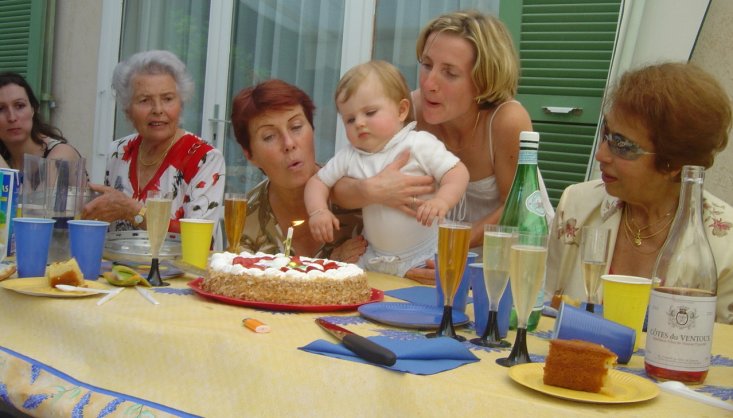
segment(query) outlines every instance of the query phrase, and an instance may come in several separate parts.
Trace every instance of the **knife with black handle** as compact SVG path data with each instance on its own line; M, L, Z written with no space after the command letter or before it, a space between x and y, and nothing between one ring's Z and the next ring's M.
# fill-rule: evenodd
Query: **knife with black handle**
M343 345L348 349L360 357L372 363L390 366L394 365L396 361L396 355L388 349L364 337L358 335L344 328L327 321L321 318L317 318L316 323L328 332L337 338L342 341Z

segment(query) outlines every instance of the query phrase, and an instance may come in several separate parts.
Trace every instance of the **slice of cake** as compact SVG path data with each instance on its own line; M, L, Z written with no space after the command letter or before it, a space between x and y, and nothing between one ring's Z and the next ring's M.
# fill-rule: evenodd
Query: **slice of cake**
M616 362L617 356L606 348L598 344L577 340L565 340L555 339L550 341L549 353L545 363L543 380L544 384L589 392L599 392L604 385L608 372Z
M4 262L0 262L0 281L4 280L8 278L13 275L16 271L16 264L5 261L2 261Z
M347 305L367 302L370 298L371 292L365 272L356 265L329 260L295 256L287 257L282 254L271 255L262 253L252 254L244 252L240 254L226 252L213 254L208 267L208 275L201 287L211 293L249 301L266 302L281 304L304 305Z
M47 267L46 274L50 286L54 287L59 284L85 287L83 275L75 258L71 258L70 260L63 262L56 262L52 263Z

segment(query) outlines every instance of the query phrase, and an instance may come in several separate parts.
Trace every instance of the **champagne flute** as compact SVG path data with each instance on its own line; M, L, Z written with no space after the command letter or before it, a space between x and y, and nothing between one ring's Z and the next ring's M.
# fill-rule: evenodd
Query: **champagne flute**
M244 194L238 193L225 193L224 204L225 213L224 217L225 225L225 230L227 241L227 251L233 253L239 253L240 242L244 229L247 211L247 200Z
M439 222L438 249L438 266L439 278L444 294L444 308L440 326L437 332L428 334L427 338L431 338L444 336L453 338L459 341L465 341L465 338L456 334L452 322L452 307L455 296L466 266L471 232L471 224L444 219Z
M590 312L594 312L594 304L599 303L598 295L601 277L605 272L607 261L610 233L610 229L598 227L585 226L582 228L581 243L581 255L584 284L587 299L586 310Z
M151 266L147 280L153 286L166 286L169 284L162 281L159 269L159 252L168 231L170 221L172 201L172 196L170 192L152 191L148 191L146 201L146 218L147 230L152 256L152 261Z
M501 339L498 326L498 315L499 303L509 281L510 255L512 245L516 244L518 230L516 227L497 225L485 225L484 230L483 255L483 273L485 286L489 300L489 313L486 327L481 337L472 339L471 343L485 347L506 348L512 345L508 342Z
M539 291L545 274L547 255L547 234L519 233L517 243L512 245L510 255L510 278L513 299L516 309L518 323L514 345L509 357L496 360L497 364L508 367L518 364L531 362L527 348L527 324L534 302Z

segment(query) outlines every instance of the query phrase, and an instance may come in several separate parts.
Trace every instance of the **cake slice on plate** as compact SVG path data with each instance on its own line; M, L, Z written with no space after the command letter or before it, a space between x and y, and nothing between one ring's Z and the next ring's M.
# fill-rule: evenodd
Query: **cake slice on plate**
M70 260L62 262L56 262L52 263L47 267L46 274L49 284L53 288L59 284L84 287L85 285L83 275L75 258L71 258Z
M577 340L565 340L555 339L550 341L549 353L545 363L543 380L544 384L589 392L600 392L607 378L608 372L616 362L617 356L611 351L601 345L589 342Z

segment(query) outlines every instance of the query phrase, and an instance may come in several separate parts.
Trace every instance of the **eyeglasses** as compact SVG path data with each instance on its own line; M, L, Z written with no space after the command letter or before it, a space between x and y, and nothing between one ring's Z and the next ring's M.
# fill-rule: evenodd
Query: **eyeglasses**
M646 151L637 144L636 143L620 134L611 132L605 123L603 125L601 137L608 145L609 149L613 155L625 160L635 160L644 155L652 155L657 153Z

